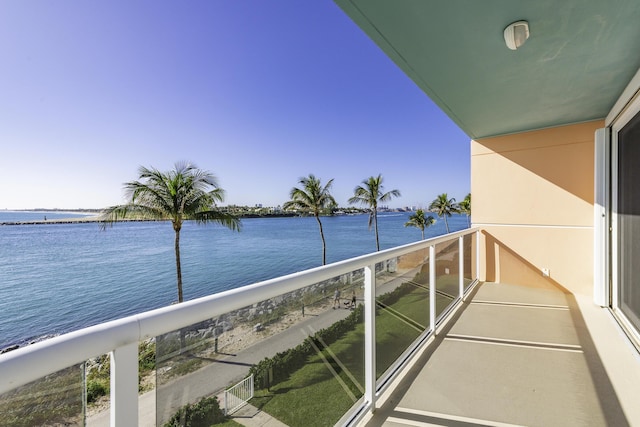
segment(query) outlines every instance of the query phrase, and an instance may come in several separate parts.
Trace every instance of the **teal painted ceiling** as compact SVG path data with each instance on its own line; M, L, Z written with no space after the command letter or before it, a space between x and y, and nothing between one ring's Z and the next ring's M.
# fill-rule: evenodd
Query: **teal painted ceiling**
M472 138L482 138L604 118L640 66L640 2L636 0L442 0L335 0L338 4L422 90ZM520 49L513 51L506 47L502 33L507 25L518 20L529 21L530 38Z

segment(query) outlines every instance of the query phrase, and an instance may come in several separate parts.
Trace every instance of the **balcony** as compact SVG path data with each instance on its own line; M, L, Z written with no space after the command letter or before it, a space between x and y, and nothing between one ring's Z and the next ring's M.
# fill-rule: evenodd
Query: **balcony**
M611 317L588 301L581 306L572 294L552 285L546 288L494 283L482 283L477 286L449 324L441 330L431 346L424 349L411 368L399 380L385 402L367 422L367 426L392 425L445 425L466 426L473 425L504 426L508 425L549 426L614 426L637 425L640 421L637 405L638 383L632 383L639 373L638 355L625 341L622 331L616 327Z
M225 405L225 390L252 374L256 390L251 413L282 420L286 425L429 425L640 425L640 410L635 403L640 389L640 364L638 356L606 311L593 305L589 299L572 295L553 283L542 287L477 282L477 274L484 259L479 230L471 229L329 265L84 329L0 355L0 410L11 425L33 425L63 423L70 425L164 425L183 406L214 395ZM106 353L110 355L111 391L106 410L86 410L86 361ZM138 395L138 343L151 340L156 345L155 390ZM342 292L337 302L333 300L336 288Z

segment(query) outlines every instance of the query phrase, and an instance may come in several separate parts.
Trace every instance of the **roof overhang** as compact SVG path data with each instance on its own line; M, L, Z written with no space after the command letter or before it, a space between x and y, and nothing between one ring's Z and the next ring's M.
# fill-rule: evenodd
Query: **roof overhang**
M637 0L619 0L615 2L596 0L482 0L423 1L419 0L336 0L336 2L439 107L472 138L476 139L588 121L605 118L618 98L640 66L640 7ZM516 51L507 48L502 32L511 22L527 20L530 27L530 39Z

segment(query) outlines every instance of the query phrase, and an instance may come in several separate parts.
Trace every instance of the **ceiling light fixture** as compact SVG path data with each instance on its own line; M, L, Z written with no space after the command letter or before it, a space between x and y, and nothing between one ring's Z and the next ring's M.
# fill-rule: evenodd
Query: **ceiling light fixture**
M517 49L524 44L529 37L529 26L527 21L517 21L507 26L504 31L504 37L507 47L512 50L516 50Z

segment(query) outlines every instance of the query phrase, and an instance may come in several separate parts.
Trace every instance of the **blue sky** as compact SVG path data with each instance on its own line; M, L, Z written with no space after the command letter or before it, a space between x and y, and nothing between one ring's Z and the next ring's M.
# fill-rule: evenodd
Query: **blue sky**
M469 138L331 1L274 0L270 1L192 0L187 2L167 1L113 1L0 1L0 209L59 208L99 208L124 202L122 183L136 179L140 164L168 171L176 161L188 160L215 174L227 195L225 204L281 205L300 177L313 173L324 181L334 178L333 194L340 205L346 205L354 187L367 177L382 173L386 190L399 189L403 196L390 202L389 206L425 206L443 191L460 201L469 191Z

